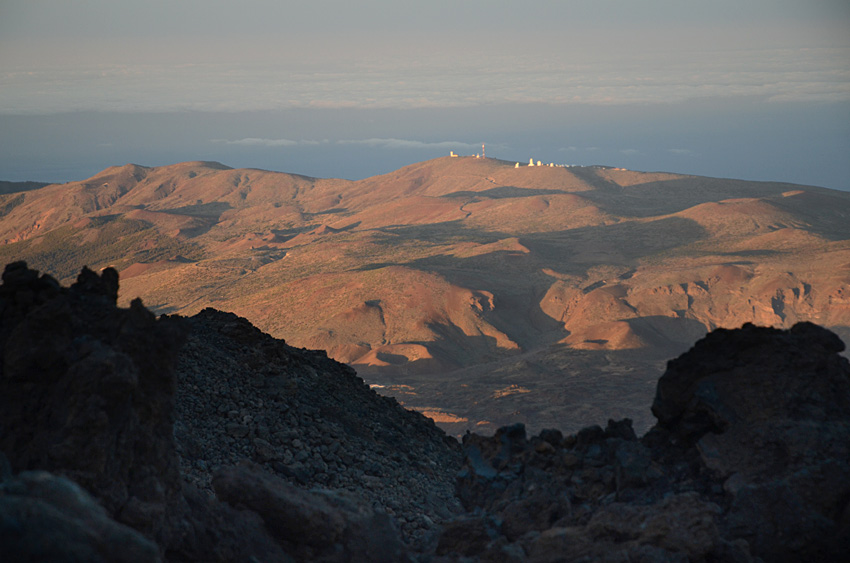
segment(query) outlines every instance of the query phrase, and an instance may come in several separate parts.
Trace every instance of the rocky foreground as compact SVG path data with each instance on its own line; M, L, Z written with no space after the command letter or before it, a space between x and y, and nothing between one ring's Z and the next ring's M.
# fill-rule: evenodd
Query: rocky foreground
M850 363L838 354L845 346L832 332L804 322L787 331L754 327L714 331L669 365L659 382L652 410L659 422L640 439L628 419L586 428L573 436L549 429L529 439L522 425L504 427L491 437L468 434L460 445L428 420L371 391L353 371L318 352L293 348L260 332L244 319L208 308L192 318L156 317L135 300L127 310L116 307L118 275L109 268L100 275L85 269L70 289L18 262L5 267L0 300L0 561L842 561L850 547Z

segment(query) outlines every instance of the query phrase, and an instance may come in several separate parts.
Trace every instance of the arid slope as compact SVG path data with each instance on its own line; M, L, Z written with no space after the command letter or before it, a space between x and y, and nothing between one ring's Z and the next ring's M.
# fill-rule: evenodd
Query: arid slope
M191 162L155 168L132 165L110 168L87 180L0 195L0 258L24 261L67 281L84 265L97 268L113 265L121 272L122 301L138 296L159 313L193 314L208 306L234 312L293 345L324 349L409 406L428 413L454 433L472 427L484 432L508 421L565 428L603 415L632 416L641 431L649 422L645 413L664 360L685 350L709 329L753 323L784 328L808 319L850 336L850 193L805 186L639 172L601 167L529 167L492 159L445 157L360 181L320 179L259 170L234 170L217 163Z

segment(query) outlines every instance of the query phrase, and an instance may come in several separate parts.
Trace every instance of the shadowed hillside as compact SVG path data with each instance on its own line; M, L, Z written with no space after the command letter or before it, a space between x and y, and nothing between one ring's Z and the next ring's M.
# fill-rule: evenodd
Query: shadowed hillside
M493 159L443 158L417 163L388 174L357 181L321 179L257 170L234 170L217 163L191 162L154 168L131 165L109 168L89 180L0 195L0 259L21 260L67 281L84 265L97 269L112 265L122 274L122 300L139 296L157 312L192 315L209 306L243 315L260 328L295 345L322 349L407 406L426 413L454 434L472 428L485 433L511 421L573 429L590 416L631 416L640 431L650 424L647 410L657 369L709 330L747 323L786 328L799 321L814 321L850 336L850 194L815 187L629 171L599 167L530 167Z

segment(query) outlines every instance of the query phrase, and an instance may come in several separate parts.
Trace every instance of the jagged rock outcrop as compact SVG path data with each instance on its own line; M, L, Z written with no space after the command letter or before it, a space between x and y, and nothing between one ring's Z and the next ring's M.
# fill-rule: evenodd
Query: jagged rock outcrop
M834 333L811 323L799 323L787 331L746 325L737 331L716 330L690 351L671 362L660 380L652 411L658 418L658 431L697 450L701 462L722 484L731 505L723 523L730 532L746 539L765 560L824 560L829 553L850 552L850 369L846 358L839 356L845 345Z
M11 515L0 523L0 539L25 527L24 541L42 533L49 541L42 546L32 542L0 543L0 559L53 557L58 560L85 560L92 549L108 561L130 539L142 547L124 554L125 560L228 561L255 558L265 561L306 560L398 560L425 549L441 521L461 509L454 499L452 480L461 460L459 446L428 419L374 393L348 368L328 359L324 353L295 349L266 335L235 315L208 310L193 318L155 317L136 300L127 310L115 307L119 277L109 268L99 275L85 268L72 288L67 288L17 262L5 268L0 295L0 452L10 460L0 488L0 513ZM65 510L64 520L54 518L48 503L69 498L70 493L44 499L27 491L36 475L38 482L57 483L51 490L78 491L77 504L101 511ZM65 552L56 538L90 528L96 530L81 539L69 539ZM33 531L40 522L52 522L60 536L50 536L49 528Z
M72 288L61 288L50 276L40 276L21 262L7 266L0 289L0 354L0 448L8 457L14 472L38 469L64 474L95 496L111 515L160 541L171 542L167 535L176 525L168 519L179 514L175 504L180 500L181 480L172 429L176 380L173 367L184 333L173 319L158 319L136 300L129 309L117 309L117 273L109 268L100 276L85 268Z
M0 559L89 561L86 550L95 550L104 560L117 560L110 554L132 555L127 538L122 539L119 523L133 528L158 546L150 559L230 561L240 553L284 555L265 531L259 518L252 522L224 504L211 500L184 487L173 434L176 356L185 338L185 329L177 319L156 317L135 300L129 309L117 309L118 274L107 269L99 275L85 268L74 285L65 289L48 275L40 275L19 262L6 267L0 289L0 451L8 458L11 477L5 479L1 503L12 517L3 520L0 535L15 535L41 522L47 552L35 540L22 543L3 542L0 546ZM68 532L67 542L55 539L62 529ZM89 535L71 537L80 530L93 530ZM67 478L83 488L85 495L69 484ZM136 561L151 555L142 549ZM23 549L35 549L25 558ZM102 512L92 509L96 502Z
M527 440L523 426L505 427L489 439L469 434L464 441L467 458L458 482L458 494L468 511L479 511L474 518L462 517L446 525L437 552L491 560L572 561L622 560L639 561L842 561L850 547L850 363L838 354L845 346L833 333L806 322L787 331L746 325L738 330L716 330L670 364L659 382L653 410L660 422L639 441L627 420L590 427L566 438L553 429Z

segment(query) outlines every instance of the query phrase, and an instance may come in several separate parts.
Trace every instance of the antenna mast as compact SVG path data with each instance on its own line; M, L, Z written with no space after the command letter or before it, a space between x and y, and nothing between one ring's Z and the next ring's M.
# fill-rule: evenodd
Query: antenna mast
M482 143L482 158L486 158L485 149L485 145L486 144Z

